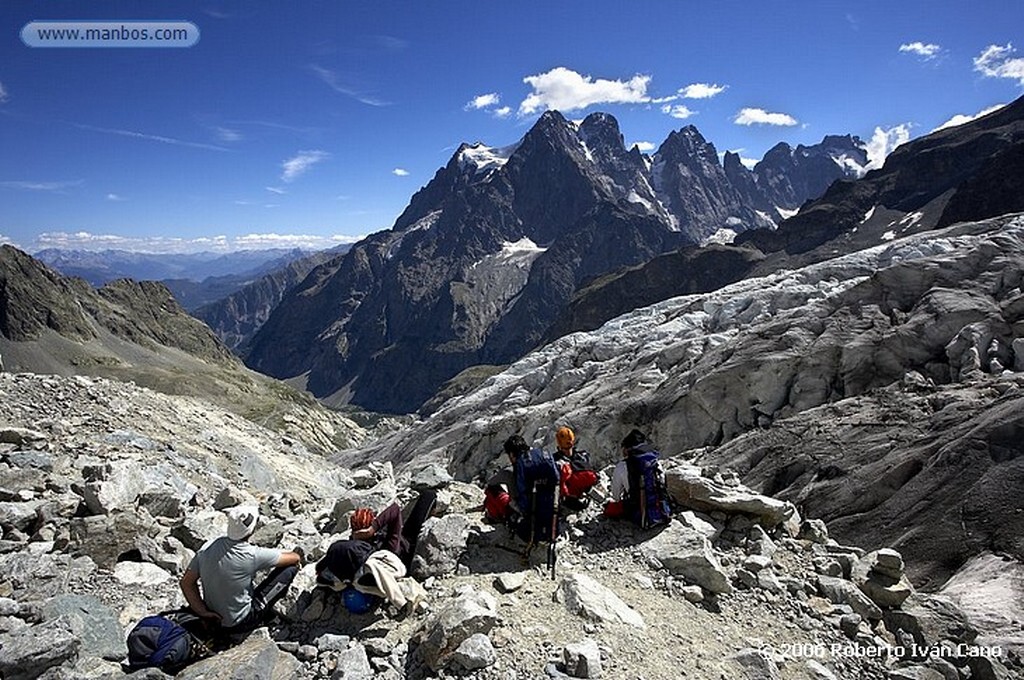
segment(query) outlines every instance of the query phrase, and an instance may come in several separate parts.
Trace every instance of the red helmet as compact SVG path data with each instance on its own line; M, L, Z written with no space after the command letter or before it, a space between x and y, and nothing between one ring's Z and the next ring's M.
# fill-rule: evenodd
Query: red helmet
M369 508L357 508L350 519L350 526L352 531L358 531L369 527L375 518L374 512Z

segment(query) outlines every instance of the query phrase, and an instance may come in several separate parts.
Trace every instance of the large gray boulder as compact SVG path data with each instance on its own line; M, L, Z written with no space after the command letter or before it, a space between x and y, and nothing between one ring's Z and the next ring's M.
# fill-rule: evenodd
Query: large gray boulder
M416 652L419 657L432 671L437 672L453 663L456 650L468 639L475 634L488 634L497 622L497 604L495 598L489 593L468 589L442 606L426 620L414 634L413 639L418 645Z
M841 578L818 575L818 587L821 594L834 604L844 604L850 606L854 612L871 621L882 619L883 611L853 583Z
M420 579L452 573L457 567L460 559L466 550L470 520L465 514L450 514L443 517L428 519L424 524L411 566L412 574Z
M179 680L237 680L243 678L247 680L291 680L301 675L302 664L292 655L279 650L277 644L266 635L265 631L258 630L241 644L189 666L175 676Z
M572 574L561 581L555 594L556 600L564 604L567 610L589 620L629 625L641 629L646 629L646 625L641 615L620 599L616 593L591 577L583 574Z
M698 530L686 526L676 520L672 520L668 526L654 537L639 546L644 554L655 559L673 574L684 578L687 582L700 586L711 593L724 594L732 592L732 586L728 575L720 563L708 539Z
M760 494L740 485L729 486L704 476L699 467L681 462L676 462L666 466L665 475L669 494L680 504L693 509L708 512L742 513L754 516L764 526L773 527L785 521L796 512L795 506L791 503Z
M49 621L0 636L0 676L6 680L33 680L42 675L52 668L74 660L77 656L82 643L78 635L73 632L71 622L64 617Z
M118 661L125 657L127 651L124 641L124 637L117 613L94 597L87 595L61 594L47 601L42 608L42 614L45 620L55 620L63 617L67 623L68 629L80 639L81 643L80 651L82 655L96 656L111 661Z
M941 640L948 640L960 644L971 644L979 633L970 623L964 612L949 598L942 595L914 592L902 603L901 608L884 612L884 619L887 629L893 632L901 630L912 636L916 644L922 648L938 644Z

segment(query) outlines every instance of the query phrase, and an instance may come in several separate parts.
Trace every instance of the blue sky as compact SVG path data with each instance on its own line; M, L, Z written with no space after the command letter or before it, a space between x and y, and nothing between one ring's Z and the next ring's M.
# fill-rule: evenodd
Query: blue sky
M463 141L502 146L518 140L546 108L559 108L572 119L600 110L616 115L627 143L653 150L672 130L692 123L719 149L757 160L776 142L813 144L827 134L856 134L881 149L1021 96L1024 84L1024 7L1017 0L786 1L506 1L362 2L346 1L122 2L102 0L4 0L0 6L0 240L33 251L45 246L191 250L296 245L323 247L390 227L413 193L427 182ZM31 48L20 37L28 22L49 20L176 20L194 23L201 37L188 48Z

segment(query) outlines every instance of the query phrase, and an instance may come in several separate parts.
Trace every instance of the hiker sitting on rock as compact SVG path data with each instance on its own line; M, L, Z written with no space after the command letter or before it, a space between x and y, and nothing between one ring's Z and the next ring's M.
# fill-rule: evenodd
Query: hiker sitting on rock
M597 484L598 479L590 464L589 454L584 450L576 448L576 439L573 430L568 427L560 427L555 434L557 449L553 457L559 470L560 482L560 501L562 506L571 512L577 512L586 508L589 499L587 495L591 488Z
M611 486L612 500L605 505L604 516L611 518L629 518L643 529L668 522L670 518L670 509L668 505L663 473L659 464L660 455L648 441L646 435L638 429L634 429L621 441L622 459L614 468Z
M511 470L503 470L489 480L485 493L485 518L490 521L506 523L515 534L530 544L540 541L550 541L556 530L559 477L559 471L551 455L539 448L531 449L520 435L513 435L504 442L503 449L512 464Z
M302 551L286 551L255 546L247 540L255 530L260 515L256 506L238 506L226 510L228 520L227 535L209 541L197 552L180 580L181 589L191 611L211 623L219 625L226 636L244 635L268 621L273 614L273 605L284 596L297 573L302 559ZM253 587L256 574L267 569L273 570L257 587Z
M353 596L349 588L363 594L385 599L400 611L405 609L412 610L425 595L421 586L406 575L414 552L417 538L423 523L433 509L436 493L422 492L407 522L403 523L400 505L393 503L376 516L370 508L357 508L350 518L350 539L334 542L316 566L317 584L339 591L346 591L345 604L355 614L371 609L372 601Z

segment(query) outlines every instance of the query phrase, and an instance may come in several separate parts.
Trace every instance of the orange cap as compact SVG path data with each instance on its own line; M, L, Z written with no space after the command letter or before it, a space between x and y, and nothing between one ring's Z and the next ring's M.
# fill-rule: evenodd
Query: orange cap
M350 526L352 531L358 531L369 527L375 518L375 515L371 509L366 507L356 509L350 520Z
M561 427L556 432L555 436L558 448L562 449L572 447L575 441L575 436L572 430L567 427Z

